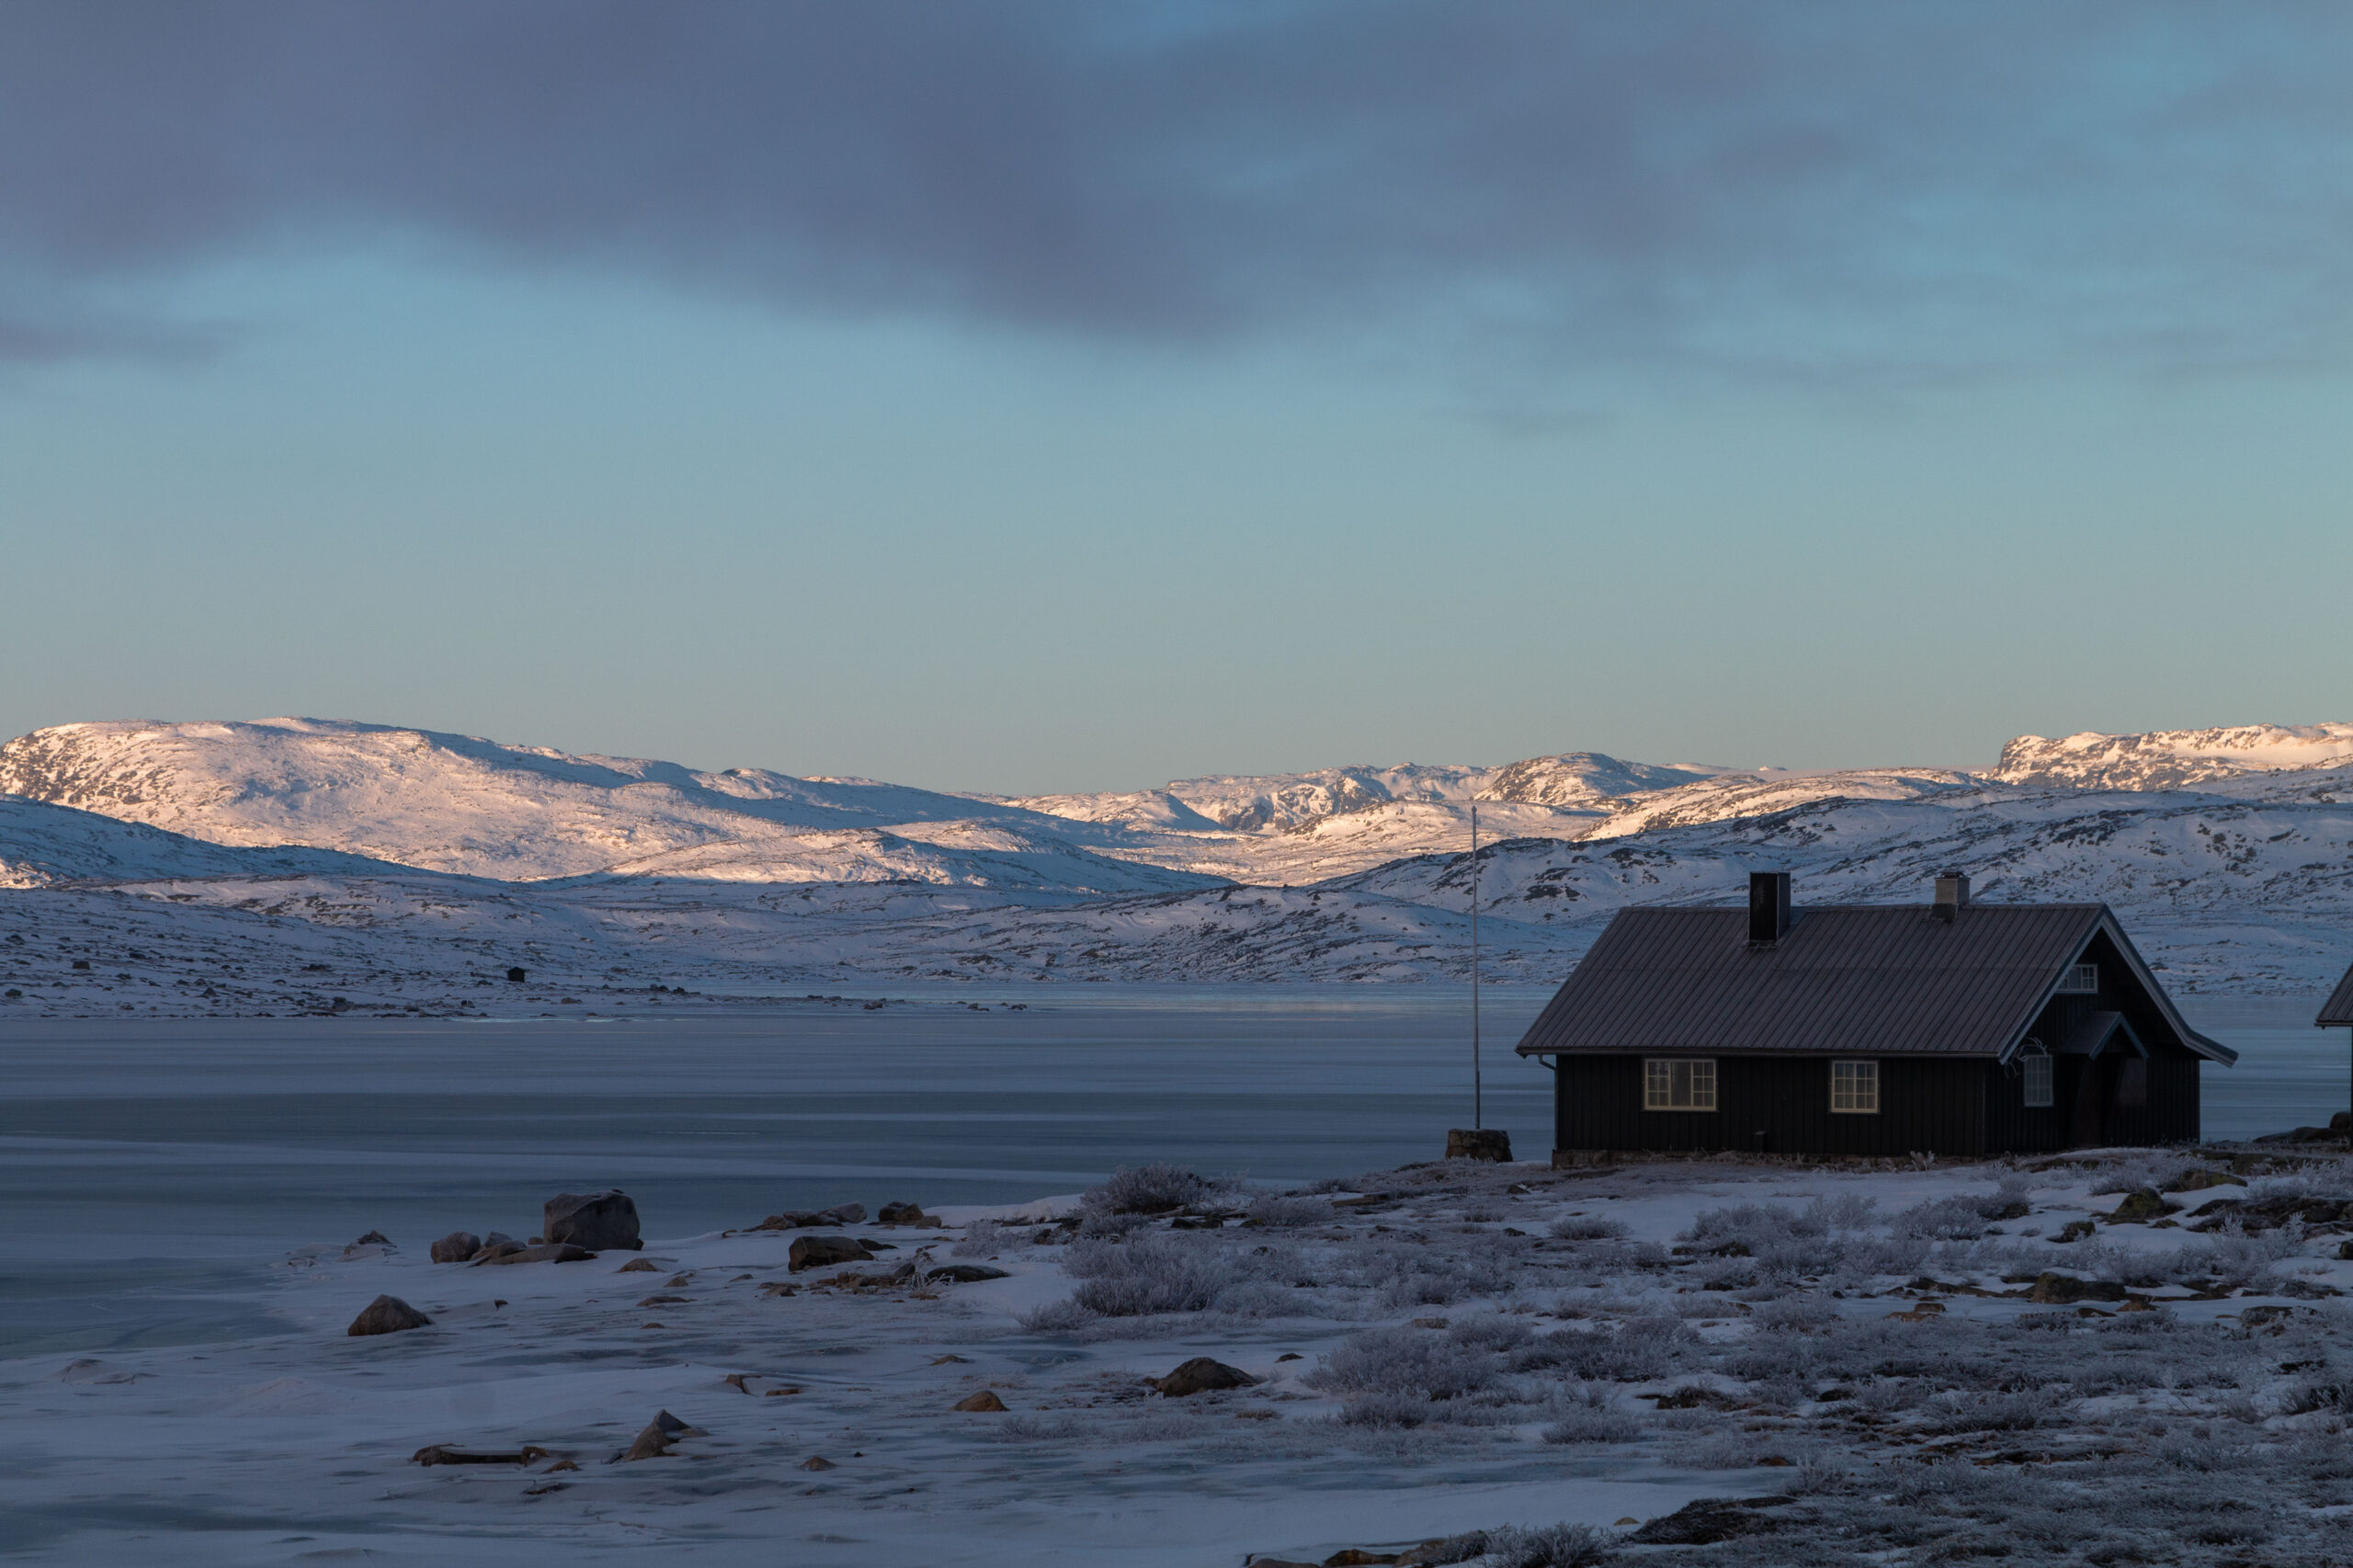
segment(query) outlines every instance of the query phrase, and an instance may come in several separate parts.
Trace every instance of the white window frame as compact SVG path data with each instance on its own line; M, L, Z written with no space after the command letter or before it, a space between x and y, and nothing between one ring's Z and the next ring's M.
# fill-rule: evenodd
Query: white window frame
M2052 1108L2055 1103L2053 1057L2037 1043L2030 1042L2020 1055L2022 1102L2027 1108Z
M2059 985L2057 994L2097 994L2099 989L2098 964L2086 961L2072 964Z
M1718 1106L1716 1062L1711 1058L1645 1058L1643 1108L1647 1111L1693 1112L1714 1112ZM1677 1104L1678 1088L1684 1099ZM1678 1069L1682 1070L1677 1085Z
M1830 1062L1830 1108L1833 1114L1878 1114L1881 1108L1880 1062L1874 1059L1842 1060Z

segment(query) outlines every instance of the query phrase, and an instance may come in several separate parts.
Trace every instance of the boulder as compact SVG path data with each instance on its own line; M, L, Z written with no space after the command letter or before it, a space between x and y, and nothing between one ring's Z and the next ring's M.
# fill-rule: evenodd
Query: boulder
M918 1204L908 1202L891 1202L883 1205L878 1216L877 1223L886 1226L918 1226L938 1227L942 1223L937 1217L924 1212Z
M1180 1398L1202 1392L1219 1391L1253 1386L1264 1381L1241 1369L1206 1357L1198 1357L1188 1360L1162 1378L1150 1380L1152 1386L1165 1397Z
M2029 1301L2042 1304L2071 1304L2086 1301L2121 1301L2127 1298L2126 1288L2120 1282L2087 1280L2052 1271L2045 1271L2038 1277L2028 1296Z
M983 1389L956 1403L951 1408L960 1412L986 1413L1003 1413L1008 1408L994 1391Z
M521 1247L507 1244L507 1248L476 1259L477 1265L506 1265L542 1262L565 1263L593 1259L597 1254L584 1247L566 1243L557 1243Z
M501 1257L525 1250L522 1243L494 1232L467 1261L477 1264L497 1260Z
M873 1255L859 1242L846 1236L803 1236L795 1238L788 1251L789 1271L797 1273L807 1269L872 1259Z
M399 1299L387 1294L381 1294L355 1318L347 1332L348 1336L364 1336L395 1333L429 1325L432 1319Z
M926 1278L932 1280L943 1280L959 1283L971 1283L1009 1277L1006 1270L988 1266L966 1263L952 1263L926 1271Z
M693 1426L665 1409L658 1411L654 1418L638 1434L631 1446L621 1457L625 1460L641 1460L667 1455L672 1441L680 1437L704 1435L701 1429Z
M2143 1223L2180 1210L2181 1205L2168 1203L2153 1189L2144 1187L2130 1192L2107 1217L2109 1223Z
M483 1245L482 1238L471 1233L454 1232L434 1243L430 1250L431 1261L438 1263L465 1262Z
M616 1188L583 1195L561 1194L544 1203L542 1234L547 1244L568 1243L592 1250L642 1250L639 1218L631 1199Z
M1495 1129L1452 1129L1448 1131L1445 1157L1449 1159L1466 1159L1495 1163L1509 1163L1513 1159L1507 1132Z

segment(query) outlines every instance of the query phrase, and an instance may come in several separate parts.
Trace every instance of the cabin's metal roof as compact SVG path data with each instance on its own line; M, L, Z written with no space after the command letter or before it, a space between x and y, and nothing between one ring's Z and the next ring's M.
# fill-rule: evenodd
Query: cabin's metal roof
M2315 1022L2317 1027L2353 1027L2353 966L2349 968L2318 1014Z
M2105 928L2144 988L2191 1051L2227 1063L2236 1053L2188 1028L2103 904L1966 904L1948 922L1924 905L1803 906L1779 942L1751 945L1745 908L1638 908L1620 911L1520 1041L1519 1053L1663 1051L2006 1057L2014 1049L2095 935Z

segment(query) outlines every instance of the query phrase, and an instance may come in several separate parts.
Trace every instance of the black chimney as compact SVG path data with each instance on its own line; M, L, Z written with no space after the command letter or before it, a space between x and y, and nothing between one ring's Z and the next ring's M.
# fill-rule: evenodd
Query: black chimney
M1770 944L1787 934L1790 922L1790 874L1785 871L1751 872L1749 894L1748 939L1753 944Z
M1960 909L1967 906L1970 899L1970 881L1965 874L1955 870L1939 874L1935 881L1935 892L1932 913L1937 919L1949 923L1955 919Z

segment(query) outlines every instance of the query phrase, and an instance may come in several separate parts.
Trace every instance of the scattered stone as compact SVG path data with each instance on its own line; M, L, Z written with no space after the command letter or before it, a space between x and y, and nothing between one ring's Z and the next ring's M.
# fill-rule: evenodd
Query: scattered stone
M2245 1179L2227 1173L2200 1168L2187 1172L2167 1185L2164 1190L2170 1193L2204 1191L2221 1186L2246 1187Z
M390 1247L393 1245L390 1239L380 1232L372 1229L351 1244L354 1248L373 1245Z
M663 1430L657 1422L642 1429L621 1457L624 1461L633 1461L665 1456L669 1453L672 1441L671 1434Z
M494 1252L489 1247L483 1250L491 1255L474 1259L477 1264L504 1265L545 1262L563 1263L590 1260L597 1256L594 1251L568 1243L555 1243L519 1247L507 1244L506 1249Z
M902 1201L885 1203L878 1214L877 1223L886 1226L915 1226L938 1227L943 1223L938 1217L924 1212L918 1204Z
M1197 1357L1183 1363L1165 1377L1147 1381L1165 1397L1178 1398L1203 1392L1220 1391L1254 1386L1264 1381L1241 1369L1206 1357Z
M348 1336L367 1336L400 1332L429 1325L432 1320L403 1301L388 1294L381 1294L357 1316L347 1331Z
M486 1241L467 1261L474 1265L497 1261L504 1257L525 1250L522 1244L507 1237L496 1236Z
M560 1194L543 1205L543 1234L547 1244L568 1243L591 1250L641 1250L639 1216L631 1199L617 1188L584 1195Z
M932 1280L943 1280L959 1283L972 1283L1010 1277L1008 1271L989 1266L967 1263L952 1263L926 1270L926 1278Z
M1303 1359L1302 1354L1294 1352L1286 1352L1276 1358L1278 1363Z
M2087 1280L2052 1271L2046 1271L2039 1275L2027 1299L2040 1304L2071 1305L2086 1301L2121 1301L2127 1298L2127 1289L2120 1282Z
M2109 1223L2143 1223L2180 1210L2182 1206L2167 1202L2153 1189L2143 1187L2127 1195L2107 1217Z
M2062 1244L2066 1244L2093 1236L2097 1228L2093 1221L2086 1220L2067 1221L2053 1241Z
M870 1261L874 1256L859 1242L846 1236L798 1236L791 1244L788 1256L790 1272L799 1273L807 1269L860 1261Z
M1448 1131L1445 1158L1464 1159L1495 1163L1511 1163L1512 1156L1507 1131L1497 1129L1452 1129Z
M1008 1408L993 1390L982 1390L956 1403L951 1408L958 1412L997 1413L1006 1412Z
M950 1353L934 1358L930 1364L934 1366L948 1364L969 1364L969 1358Z
M551 1474L563 1471L576 1471L581 1468L575 1460L567 1458L549 1466L543 1474Z
M868 1215L862 1205L850 1203L825 1210L811 1211L789 1210L768 1217L752 1230L775 1231L836 1228L863 1222Z
M1320 1568L1386 1568L1400 1562L1400 1553L1378 1553L1360 1549L1341 1550L1324 1559Z
M530 1444L515 1450L478 1450L453 1445L435 1444L417 1450L412 1457L412 1461L423 1466L502 1464L528 1465L551 1455L549 1450ZM578 1468L567 1460L551 1467L550 1471Z
M639 1257L624 1263L617 1272L659 1272L658 1266L650 1259Z
M798 1467L807 1471L829 1471L838 1467L835 1463L825 1459L820 1455L812 1455Z
M431 1244L430 1257L434 1263L456 1263L467 1261L483 1246L483 1239L472 1233L457 1231Z
M1787 1497L1730 1498L1699 1498L1673 1513L1652 1520L1625 1537L1628 1543L1641 1545L1711 1545L1740 1536L1766 1533L1777 1529L1781 1522L1766 1516L1763 1511L1787 1503Z
M635 1304L641 1308L647 1308L668 1304L677 1304L688 1302L688 1298L673 1294L656 1294L642 1300Z

